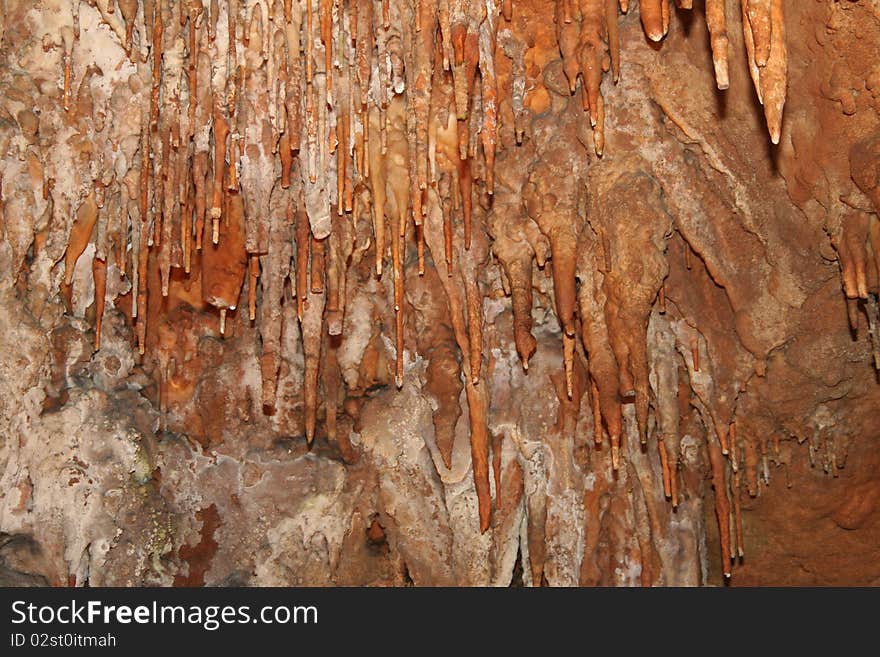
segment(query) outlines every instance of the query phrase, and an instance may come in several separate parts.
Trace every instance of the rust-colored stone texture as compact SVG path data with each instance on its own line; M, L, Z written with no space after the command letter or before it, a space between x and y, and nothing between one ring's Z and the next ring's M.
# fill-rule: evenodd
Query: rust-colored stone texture
M875 1L671 0L4 0L0 14L0 584L151 585L534 585L880 584L880 377L880 5Z

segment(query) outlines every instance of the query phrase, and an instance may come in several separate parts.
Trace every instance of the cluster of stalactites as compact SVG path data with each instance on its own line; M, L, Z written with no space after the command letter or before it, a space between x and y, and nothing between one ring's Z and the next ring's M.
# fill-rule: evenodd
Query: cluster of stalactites
M601 157L605 147L604 123L605 109L600 87L604 73L611 70L616 84L620 75L620 61L619 12L628 13L629 0L555 0L557 38L571 92L575 92L580 77L584 110L588 113L593 130L595 153ZM741 0L743 31L750 71L759 100L763 106L768 130L773 144L779 143L786 92L787 64L784 17L784 0ZM729 43L725 0L705 0L705 15L709 32L717 89L724 90L729 87L728 55ZM655 42L661 41L669 31L671 11L670 0L641 0L639 4L640 19L647 37ZM693 0L675 0L680 9L693 9Z
M471 281L464 305L447 289L454 312L467 310L466 329L456 335L466 363L470 405L485 407L484 396L473 392L481 378L481 305L475 275L465 275L453 259L470 250L473 182L477 169L491 195L497 134L498 94L494 60L499 19L511 20L511 0L227 0L104 0L90 6L118 39L135 72L126 85L141 99L134 148L118 151L111 176L98 176L92 193L75 202L75 217L65 256L64 288L70 296L76 263L95 239L104 246L93 260L97 315L95 346L98 350L107 286L107 251L115 254L117 269L132 282L131 316L140 354L148 352L148 315L161 308L156 299L171 296L177 280L201 282L200 303L217 308L220 335L228 334L227 318L247 288L248 316L260 330L264 406L274 407L281 356L282 301L288 288L295 303L305 359L305 428L310 443L315 433L319 363L324 335L339 336L343 328L346 271L362 216L371 223L375 274L381 278L390 251L396 322L396 384L404 385L404 269L408 229L418 245L419 273L424 274L427 204L442 205L442 246L433 259L445 260L447 277ZM69 122L87 121L76 101L89 93L87 81L75 84L84 68L88 77L103 73L88 60L91 49L80 44L80 1L59 3L60 38L64 48L60 112ZM476 461L485 462L485 408L471 412ZM489 527L488 474L479 474L481 527ZM174 366L160 332L156 357L162 381ZM101 232L109 213L121 215L118 226L105 245ZM104 197L120 200L105 210Z
M880 159L880 130L853 145L849 153L850 175L855 187L852 194L841 196L840 212L836 217L839 221L832 234L832 243L838 254L851 331L858 333L859 327L859 308L866 314L874 367L880 371L880 304L877 299L880 292L880 171L876 164Z
M107 254L115 255L118 271L129 276L133 290L131 312L140 352L146 352L150 297L170 295L178 271L201 279L201 302L218 309L221 335L247 284L248 314L260 330L263 406L273 407L282 355L283 300L288 280L302 334L306 438L315 436L320 358L325 335L338 336L343 331L346 274L360 217L371 222L375 274L382 277L390 250L396 334L396 384L404 379L404 270L408 230L417 243L419 274L424 273L426 245L437 265L445 260L443 283L462 360L481 530L490 523L486 374L482 365L482 302L476 277L486 258L483 242L472 248L473 186L478 174L488 195L495 192L494 160L498 135L499 93L495 70L496 45L512 61L511 102L517 144L524 135L524 46L507 37L497 44L499 22L512 20L511 0L183 0L105 0L95 4L139 70L131 91L142 94L137 144L118 180L101 178L76 209L65 260L65 285L72 285L75 264L91 241L98 241L93 267L97 304L96 349L107 290ZM564 69L573 94L580 76L598 155L604 151L602 75L609 70L620 76L618 20L629 4L623 0L557 0L556 26ZM756 87L765 106L772 139L777 142L786 82L782 0L743 2L746 39ZM529 239L540 263L547 240L554 262L557 310L563 326L567 395L573 395L576 236L536 221L544 239ZM70 0L70 27L63 27L63 113L78 113L75 90L79 1ZM728 43L723 0L706 0L717 85L726 89ZM645 32L656 42L669 30L669 0L642 0L640 10ZM647 426L647 374L621 371L622 393L637 392L642 440ZM526 367L534 345L528 338L530 294L521 294L517 345ZM637 352L642 365L645 336L610 344L609 362ZM610 425L614 468L619 458L619 409L600 413ZM510 275L516 289L528 287L532 253L525 249L521 275ZM659 269L639 312L646 318L664 276ZM125 230L104 231L110 211L120 213ZM593 387L590 393L596 403L618 392ZM158 289L151 288L151 261L158 270ZM674 477L664 472L666 491L674 490ZM160 353L156 358L163 370L174 366ZM86 63L86 78L101 72Z
M294 229L296 273L291 279L297 292L301 292L310 251L322 248L333 227L332 215L349 216L355 224L361 210L370 213L374 227L376 272L381 277L386 253L386 215L394 214L392 253L395 287L402 288L401 246L410 216L419 227L426 212L423 201L429 182L436 183L436 144L430 144L431 87L435 63L453 74L461 162L474 157L473 134L483 146L487 186L491 193L497 126L497 88L494 70L495 36L500 11L510 17L511 4L483 0L409 3L386 0L231 0L224 2L201 0L121 0L100 5L104 19L124 23L124 46L131 59L146 65L150 81L149 102L142 119L139 153L138 182L127 187L138 207L138 292L131 316L138 319L140 352L145 349L146 271L150 247L158 253L162 295L168 296L172 268L190 270L194 256L208 240L215 246L227 235L222 264L230 275L205 290L205 301L221 310L221 325L227 310L234 310L243 278L237 239L243 232L253 320L259 258L272 252L273 197L278 183L286 191L289 224L303 211L309 222ZM70 2L71 29L62 36L65 46L62 107L71 112L79 2ZM79 232L87 245L95 222L85 219L71 237L67 279L80 255ZM458 177L465 214L465 242L469 248L470 164ZM409 180L393 211L386 205L389 176ZM389 121L407 137L404 143L389 144ZM395 289L395 303L399 315L403 289ZM402 378L402 352L399 348L397 380ZM480 94L473 97L479 70ZM338 317L329 330L339 332ZM299 318L305 304L300 293ZM343 302L334 292L331 303Z

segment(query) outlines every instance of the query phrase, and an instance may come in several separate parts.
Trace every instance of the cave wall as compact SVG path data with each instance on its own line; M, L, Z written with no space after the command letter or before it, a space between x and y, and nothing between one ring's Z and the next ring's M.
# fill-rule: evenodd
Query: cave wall
M0 581L18 585L555 585L866 584L880 583L880 477L877 306L880 235L880 4L875 0L740 1L403 0L188 0L0 0Z

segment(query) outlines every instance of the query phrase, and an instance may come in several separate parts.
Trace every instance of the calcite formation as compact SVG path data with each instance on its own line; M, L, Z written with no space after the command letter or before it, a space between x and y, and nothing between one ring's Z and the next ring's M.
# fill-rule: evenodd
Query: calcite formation
M696 585L719 583L876 583L880 514L878 423L880 343L880 4L873 0L305 0L0 0L0 582L83 585L363 584Z

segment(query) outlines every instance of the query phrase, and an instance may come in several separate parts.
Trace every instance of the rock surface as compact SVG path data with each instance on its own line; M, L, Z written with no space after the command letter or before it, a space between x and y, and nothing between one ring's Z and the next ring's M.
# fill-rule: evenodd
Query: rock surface
M880 584L880 328L880 4L875 0L748 1L482 0L228 0L1 0L0 5L0 583L15 585L770 585Z

